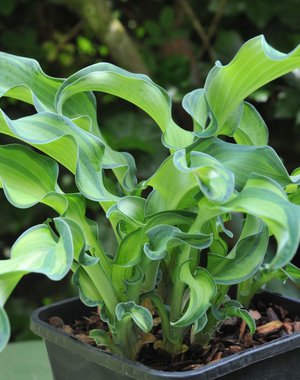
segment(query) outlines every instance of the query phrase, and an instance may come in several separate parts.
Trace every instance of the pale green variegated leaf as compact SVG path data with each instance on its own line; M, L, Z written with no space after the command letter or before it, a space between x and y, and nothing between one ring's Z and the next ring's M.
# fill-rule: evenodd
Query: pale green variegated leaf
M208 117L208 109L204 89L197 89L185 95L182 101L182 105L185 110L192 118L194 122L194 131L201 132L205 129Z
M127 235L121 242L118 249L114 262L112 266L112 280L117 291L122 298L126 288L125 281L129 281L132 276L133 269L132 267L140 263L142 259L143 253L142 247L146 239L144 231L141 227L132 232Z
M38 62L29 58L20 57L6 53L0 52L0 72L5 73L1 78L0 91L0 96L5 96L17 99L34 105L38 112L49 111L56 112L54 101L58 89L65 79L50 77L43 72ZM96 116L95 98L91 92L83 92L73 97L65 104L64 111L64 115L70 118L77 118L86 115L89 126L88 129L97 136L101 136L97 125Z
M288 263L284 269L283 270L284 272L288 277L291 281L298 285L300 285L300 270L298 267L291 263Z
M231 62L227 66L222 66L220 62L217 62L215 67L210 71L205 84L205 92L208 105L218 125L218 131L220 131L226 120L236 107L250 94L267 83L295 69L300 67L300 47L298 47L288 54L284 54L272 48L265 40L263 36L258 36L251 39L244 44Z
M238 317L242 319L247 325L249 329L251 334L254 334L256 330L256 326L255 321L251 315L247 310L241 308L231 307L227 309L227 315L231 317L237 316Z
M45 203L53 208L61 214L67 209L67 201L57 184L58 170L58 166L56 162L49 158L41 155L21 145L13 144L12 145L0 146L0 187L2 187L7 198L14 206L21 208L27 208L39 202Z
M72 172L76 174L75 178L79 189L89 199L101 201L116 200L119 198L115 195L110 193L104 186L103 169L112 168L118 168L123 170L120 177L121 185L125 188L132 188L136 185L135 172L135 166L131 156L117 152L113 152L109 147L105 146L102 140L95 136L85 131L68 119L63 116L48 112L41 113L15 120L10 120L1 110L0 121L0 132L8 134L21 140L35 147L51 156L68 168ZM68 155L65 154L67 149Z
M243 308L243 305L239 302L235 300L230 300L226 302L225 302L219 310L215 307L211 307L214 315L216 319L221 320L225 320L231 317L238 317L245 321L245 322L249 328L251 334L254 334L256 330L256 326L255 322L253 318L249 312Z
M144 224L145 214L145 199L140 197L132 196L128 196L122 198L107 211L106 215L109 219L113 213L118 215L115 220L118 221L123 220L134 226L133 228L136 228Z
M268 130L266 125L264 121L260 115L256 110L251 104L247 102L243 102L243 108L241 118L239 122L238 126L233 135L234 138L237 144L244 145L264 146L268 144Z
M200 139L187 149L188 153L192 154L197 158L197 152L206 154L216 159L222 169L229 178L232 186L232 176L227 173L231 172L234 174L236 190L241 190L252 173L268 176L285 186L292 182L282 162L276 153L271 147L263 146L260 147L234 144L226 142L218 138L214 138ZM199 191L199 186L193 173L189 171L180 171L175 165L173 156L167 158L154 175L147 181L147 185L152 186L154 190L147 199L145 209L146 215L153 214L162 211L176 209L187 208L195 205L196 201L194 197ZM217 188L218 192L223 189Z
M147 199L145 207L145 214L148 216L162 211L187 208L196 202L192 197L199 192L199 187L195 176L189 172L183 172L177 169L174 163L173 156L167 158L152 177L147 181L147 185L152 186L154 189Z
M168 250L176 246L183 245L185 244L193 248L201 249L209 247L212 242L212 236L198 233L199 234L183 233L179 228L169 225L158 225L146 231L149 241L144 246L144 251L147 256L152 260L159 260L164 258L167 254Z
M180 319L176 321L172 321L171 325L178 327L183 327L188 326L194 323L202 317L209 307L211 299L215 296L216 292L216 285L213 278L208 271L202 268L197 268L194 274L191 273L190 268L189 262L185 262L181 267L179 271L179 280L183 282L188 285L190 294L187 308Z
M298 247L300 238L300 207L290 202L282 189L276 182L269 178L259 175L251 174L243 190L231 200L220 207L203 199L199 202L200 216L196 222L197 226L201 230L203 225L210 220L220 215L230 212L241 212L252 215L260 219L268 226L270 234L276 238L278 246L276 254L268 266L274 270L284 266L292 259Z
M263 220L268 226L270 231L276 238L278 245L276 254L269 265L275 270L287 264L293 257L298 247L300 238L300 207L290 202L284 192L278 184L269 178L252 174L249 179L246 185L239 195L225 205L226 211L231 211L244 212L255 216Z
M290 177L292 182L292 184L288 185L285 189L285 190L288 194L290 201L298 205L300 205L300 168L297 168L292 172Z
M215 158L226 168L233 172L235 176L235 185L237 190L239 190L244 186L247 181L249 176L253 173L269 177L277 181L280 185L285 186L292 182L282 162L274 150L268 146L257 146L239 145L227 142L224 141L218 138L209 138L207 139L201 139L193 145L192 150L205 153Z
M143 242L145 241L145 234L143 228L138 228L129 234L121 241L116 257L114 261L115 264L120 266L127 267L135 265L139 262L141 258Z
M103 251L95 257L86 253L86 249L90 248L86 245L86 240L80 225L82 222L81 220L79 224L68 218L62 218L71 233L73 241L74 253L74 261L72 267L74 273L73 278L73 282L79 289L80 297L83 302L89 306L98 305L103 300L108 308L110 314L111 316L118 300L116 291L114 285L111 280L111 270L110 265Z
M92 259L85 256L86 259L90 262L94 262L95 257L99 259L99 263L107 275L110 275L111 271L111 266L110 260L106 254L99 238L98 232L98 224L94 221L86 217L86 200L82 195L78 193L64 195L69 205L63 215L65 218L70 219L75 222L80 228L82 232L82 237L76 241L82 241L83 235L86 247L94 257ZM82 246L84 245L83 241Z
M55 96L59 87L64 81L63 79L52 78L43 73L38 63L31 59L0 53L0 71L6 73L0 85L0 95L10 96L34 104L38 112L42 113L46 111L56 112L54 101ZM135 166L133 158L127 153L123 153L114 151L104 142L97 124L96 105L95 96L90 92L86 91L80 92L73 96L64 103L64 115L70 119L74 119L74 123L85 132L89 131L99 139L97 142L102 148L105 144L105 150L103 160L103 167L113 169L120 183L125 189L130 191L136 185L135 174ZM69 137L62 137L62 135L70 134L71 136L78 137L73 128L72 131L61 124L57 125L54 124L51 128L44 129L42 139L46 145L43 151L57 159L70 170L74 169L77 159L76 148ZM21 119L21 125L25 130L24 141L33 144L44 144L40 141L42 136L37 136L38 141L34 141L36 129L33 127L33 135L31 132L31 119ZM10 127L1 125L0 131L11 135ZM46 138L47 132L56 135L52 139ZM66 157L65 152L67 142L70 154ZM81 164L86 167L86 163L83 162L86 157L82 157ZM63 129L61 133L58 133L59 129ZM94 150L93 143L90 150ZM18 138L22 138L16 132ZM4 124L1 119L0 124ZM49 126L54 123L49 122Z
M240 125L243 113L243 103L240 103L238 107L235 108L231 114L227 117L219 134L227 136L233 136ZM210 114L211 117L213 121L207 130L202 133L204 134L210 132L210 133L215 131L217 127L217 123L213 115ZM200 133L198 137L203 137ZM213 136L213 134L210 135Z
M197 333L201 332L206 325L208 321L207 314L205 313L193 324L191 332L192 335L196 335Z
M98 346L104 346L108 347L113 345L113 344L110 333L107 331L99 329L94 329L89 331L89 337L93 338L95 342Z
M11 250L11 258L0 262L0 276L10 273L11 274L21 272L27 273L32 272L44 274L53 280L60 280L67 274L71 267L74 255L74 247L72 234L68 225L62 217L54 219L56 228L61 236L59 237L55 236L53 232L48 225L42 224L31 228L22 234L14 244Z
M145 219L146 223L145 229L146 231L155 226L163 224L164 225L179 226L177 227L186 226L191 226L196 217L196 214L192 212L181 210L169 210L171 211L166 211L160 212L156 214L151 215Z
M4 343L7 342L9 335L9 325L5 313L2 308L10 294L23 276L28 273L38 273L43 274L53 280L60 280L67 274L71 267L73 259L75 247L72 234L68 224L63 218L57 218L54 220L56 229L61 236L57 237L48 225L44 224L38 225L29 229L20 236L11 249L11 259L0 260L0 336L2 341L0 345L0 352L4 347Z
M174 123L171 114L171 100L167 92L153 82L150 78L145 75L139 74L134 74L108 63L98 63L81 70L69 77L61 86L58 91L56 98L56 106L59 112L64 112L64 104L70 98L79 93L87 91L99 91L111 94L124 99L136 105L150 115L156 122L165 134L164 139L167 145L171 147L184 147L188 145L193 141L193 137L191 133L182 129Z
M130 316L140 329L141 329L145 332L149 332L152 329L153 325L153 318L149 310L144 307L141 306L132 301L128 301L130 302L125 302L119 303L116 307L116 318L120 321L124 318Z
M0 96L5 96L17 99L34 105L39 111L46 110L54 111L54 100L56 92L63 80L56 78L52 78L43 73L38 62L32 59L16 56L1 52L0 55L0 71L6 74L1 76L0 92Z
M204 153L193 151L189 155L190 164L187 163L185 150L180 150L174 153L174 164L179 170L185 173L192 173L196 178L200 188L203 193L209 200L217 202L225 202L230 198L234 190L234 174L220 163L218 160Z
M98 224L94 221L86 217L86 200L81 193L73 193L71 194L66 194L65 197L68 203L68 206L63 215L64 217L76 222L80 227L84 236L85 241L90 250L92 247L95 251L97 243L99 245L98 236Z
M78 131L80 137L85 133L76 125L64 118L49 112L43 112L14 120L12 120L0 109L0 132L11 136L27 143L41 150L54 158L61 163L72 172L75 174L77 158L77 151L76 140L71 136ZM68 156L64 153L68 150Z
M268 230L262 221L250 215L248 215L240 237L237 243L228 255L224 257L213 256L209 255L208 260L208 270L213 276L216 283L228 285L239 283L254 275L254 274L262 263L268 246L269 236Z
M99 291L89 275L83 266L78 265L74 264L72 269L74 273L72 277L72 283L78 288L79 292L79 296L82 302L88 306L92 307L97 306L103 301L103 299Z

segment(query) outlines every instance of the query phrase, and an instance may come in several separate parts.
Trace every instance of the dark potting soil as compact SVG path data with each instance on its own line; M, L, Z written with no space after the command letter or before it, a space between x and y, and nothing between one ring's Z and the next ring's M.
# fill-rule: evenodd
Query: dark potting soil
M244 321L238 318L232 318L223 322L217 331L209 346L205 348L195 344L190 344L187 336L185 342L185 351L175 357L171 357L168 353L160 349L160 343L162 338L159 318L154 315L154 327L151 334L144 334L141 344L141 350L136 360L152 368L167 371L184 371L196 369L231 355L293 333L300 331L300 315L292 318L286 309L275 304L258 302L259 303L249 310L256 323L257 328L255 333L251 335ZM58 317L54 317L50 318L49 323L53 326L64 331L73 337L87 344L97 347L93 339L89 337L89 331L93 329L102 329L107 330L106 324L101 321L98 313L92 313L91 315L75 321L72 325L66 325L62 319ZM101 346L102 351L107 348Z

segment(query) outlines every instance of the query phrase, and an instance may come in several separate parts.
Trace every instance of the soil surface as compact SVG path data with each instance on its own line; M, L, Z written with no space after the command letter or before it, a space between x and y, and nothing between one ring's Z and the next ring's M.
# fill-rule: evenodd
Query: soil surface
M242 320L238 318L232 318L223 322L223 323L218 329L208 348L204 349L200 346L195 344L190 344L188 336L185 341L186 351L179 355L174 357L159 349L160 344L162 338L159 318L154 318L155 326L151 334L145 334L144 341L139 355L137 361L156 369L167 371L185 371L199 368L209 363L212 363L228 356L296 332L300 332L300 315L292 318L289 315L288 311L281 306L272 303L266 304L258 301L258 304L248 310L256 322L257 329L253 335L250 334L248 328ZM77 320L71 325L66 325L62 319L58 317L54 317L50 318L49 323L57 328L62 330L77 339L83 342L91 345L97 347L93 339L89 337L89 331L94 328L107 330L107 326L100 319L98 313L93 313L89 316L85 317L81 320ZM105 347L101 346L100 349L105 350Z

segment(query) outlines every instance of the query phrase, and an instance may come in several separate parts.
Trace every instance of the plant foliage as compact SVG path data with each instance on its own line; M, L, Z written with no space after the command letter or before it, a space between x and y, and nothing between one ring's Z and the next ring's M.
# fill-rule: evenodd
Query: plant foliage
M299 281L299 270L290 264L299 244L300 234L299 168L291 176L274 150L269 146L266 125L254 107L244 100L250 94L272 80L300 67L300 46L288 54L280 53L268 44L261 35L246 42L231 62L223 67L219 61L208 75L204 88L191 91L183 98L183 107L193 119L194 131L185 131L173 121L170 95L145 75L130 73L109 63L100 63L87 67L64 79L47 76L35 60L0 53L0 92L2 96L13 98L33 105L37 113L14 120L0 110L0 132L22 142L0 147L0 184L8 201L17 208L28 208L40 202L57 211L57 217L35 226L24 232L12 247L10 259L0 260L0 349L4 348L9 338L9 322L3 306L19 280L27 273L41 273L53 280L60 280L71 270L82 301L91 306L99 306L101 319L110 327L108 332L98 330L90 332L97 344L108 346L111 351L132 358L137 355L142 335L152 330L154 311L160 316L163 334L162 347L173 355L181 352L184 338L189 330L192 341L207 342L222 319L234 316L243 318L253 334L256 326L246 309L254 293L275 277ZM114 150L104 138L98 125L94 90L113 95L128 101L147 113L159 125L164 145L171 153L151 177L137 182L135 159L128 153ZM100 240L96 223L86 217L86 199L93 202L105 211L118 242L117 250L112 255L105 251ZM58 183L59 163L74 175L78 192L69 194L62 191ZM231 285L238 285L238 301L228 299L228 291ZM267 249L271 235L277 240L277 251ZM241 219L240 232L231 225L237 214Z

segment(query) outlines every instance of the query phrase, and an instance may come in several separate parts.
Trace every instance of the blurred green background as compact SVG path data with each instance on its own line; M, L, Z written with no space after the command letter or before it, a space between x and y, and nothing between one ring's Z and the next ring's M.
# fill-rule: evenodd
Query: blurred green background
M187 92L204 85L205 77L217 59L224 64L228 63L242 44L248 39L262 33L271 45L284 52L288 52L300 42L300 0L201 0L158 0L144 1L122 0L0 0L0 49L9 53L31 57L37 59L46 73L53 76L65 77L84 66L103 61L111 62L131 71L146 73L156 82L168 90L174 99L174 119L188 130L191 122L181 107L182 96ZM98 115L103 134L115 149L130 151L136 158L140 178L149 177L163 158L164 152L160 149L158 155L156 148L160 142L160 131L149 118L129 104L108 95L98 95ZM299 166L300 138L298 138L300 130L300 69L280 79L251 95L251 100L266 121L270 131L270 143L281 156L289 170ZM28 328L29 313L36 307L76 293L67 279L57 284L37 275L31 275L18 286L6 307L12 322L12 336L15 341L33 337ZM19 210L12 207L1 193L0 234L0 254L3 258L9 255L9 249L20 233L31 226L42 222L52 215L46 207L38 206L28 210ZM33 108L18 102L1 99L1 106L13 119L33 112ZM108 250L113 250L113 242L106 231L108 227L103 215L99 215L92 203L89 212L97 219ZM66 171L61 170L60 183L65 191L75 191L72 177ZM4 144L10 142L9 138L1 136Z

